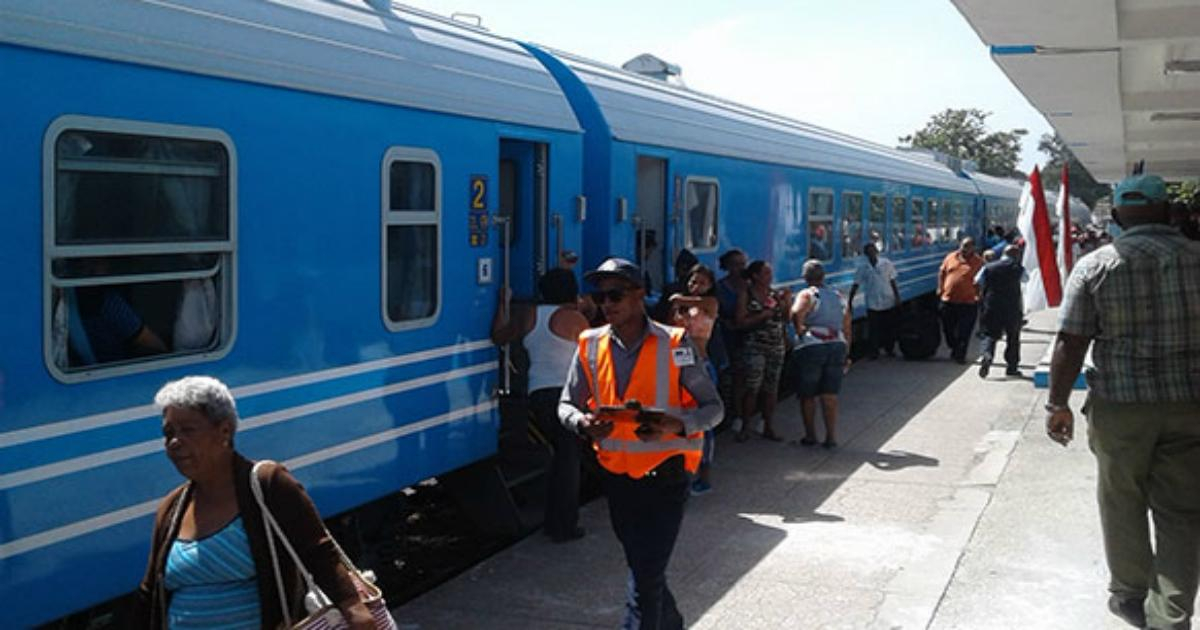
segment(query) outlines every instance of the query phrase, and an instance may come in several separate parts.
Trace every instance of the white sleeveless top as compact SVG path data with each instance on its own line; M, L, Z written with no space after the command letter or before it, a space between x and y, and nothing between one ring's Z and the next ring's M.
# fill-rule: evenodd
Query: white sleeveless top
M524 338L523 342L529 356L528 389L529 393L546 388L563 388L571 363L578 345L577 341L564 339L554 334L550 329L550 319L560 305L537 305L536 310L536 323L531 332Z

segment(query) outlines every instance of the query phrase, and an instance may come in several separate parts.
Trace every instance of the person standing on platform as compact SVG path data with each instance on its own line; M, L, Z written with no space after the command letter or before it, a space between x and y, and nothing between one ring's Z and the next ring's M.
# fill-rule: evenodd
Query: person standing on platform
M898 275L893 264L888 258L880 256L876 245L872 242L866 244L863 249L866 258L858 267L850 291L848 301L851 305L860 286L863 288L867 308L868 322L868 359L877 359L881 348L888 357L894 357L898 331L901 299L896 279Z
M1020 376L1020 334L1023 316L1022 283L1026 276L1024 268L1020 263L1021 249L1011 245L1005 249L1001 260L991 262L981 268L975 280L981 294L981 309L980 326L984 334L981 361L979 372L981 378L987 377L994 358L997 345L1002 335L1006 340L1005 360L1006 364L1006 376Z
M1049 437L1065 446L1073 437L1074 417L1067 401L1093 339L1092 366L1086 371L1089 395L1082 408L1089 422L1088 443L1098 463L1098 498L1106 557L1111 576L1109 610L1137 627L1190 629L1200 572L1200 246L1169 225L1165 183L1155 175L1138 175L1121 181L1113 192L1113 218L1125 231L1113 242L1080 259L1068 278L1051 363L1046 425ZM1153 517L1153 537L1148 526L1147 511Z
M745 332L738 328L736 321L738 299L747 289L748 283L743 275L749 259L742 250L735 248L723 253L719 258L719 268L727 273L717 283L717 295L719 307L718 329L724 344L728 360L727 367L719 375L719 390L725 403L727 414L719 430L726 428L740 429L743 415L741 407L745 386L746 368L744 358Z
M513 311L507 322L503 320L503 309L499 307L493 321L492 339L497 346L517 342L523 345L529 357L528 378L528 401L534 424L552 446L553 455L547 471L547 490L543 531L553 542L560 543L582 538L586 532L578 525L581 447L575 434L564 429L558 421L557 413L558 401L575 348L578 335L588 327L588 320L580 311L577 282L573 271L560 267L550 270L538 280L541 302L535 309L524 308Z
M836 290L825 285L825 270L819 260L811 259L804 264L802 274L808 285L806 289L797 293L790 310L792 323L800 340L800 344L792 356L796 366L792 372L797 375L796 389L800 400L805 436L795 443L802 446L817 445L815 425L816 401L819 396L825 428L824 447L830 449L837 447L836 434L838 415L838 396L845 372L849 365L847 357L852 335L850 303Z
M975 252L975 243L973 238L967 237L960 242L959 248L945 257L939 271L937 294L940 302L944 336L951 351L951 356L958 364L966 364L966 353L977 315L977 305L978 297L974 280L976 274L982 266L982 260Z
M685 330L651 322L644 306L645 291L641 269L629 261L612 257L584 277L599 289L592 294L610 324L581 333L558 409L562 425L591 439L603 472L602 483L608 499L610 519L630 570L624 627L644 630L681 629L685 624L666 582L666 571L681 524L689 487L689 475L697 472L702 454L703 432L714 427L724 413L721 400Z

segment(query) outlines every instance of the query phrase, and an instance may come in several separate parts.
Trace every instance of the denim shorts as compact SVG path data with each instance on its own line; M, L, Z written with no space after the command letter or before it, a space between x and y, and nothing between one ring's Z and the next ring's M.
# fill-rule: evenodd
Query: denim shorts
M801 398L810 398L818 395L839 393L843 378L847 348L845 342L835 342L808 344L799 348L793 353L795 363L793 373L797 375L796 390Z

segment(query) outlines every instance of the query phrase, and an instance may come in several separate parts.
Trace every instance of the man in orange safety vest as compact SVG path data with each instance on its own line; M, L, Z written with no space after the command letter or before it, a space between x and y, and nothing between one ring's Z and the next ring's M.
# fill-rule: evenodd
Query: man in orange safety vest
M681 629L684 622L666 582L666 570L680 526L689 487L689 473L696 473L701 459L704 431L715 426L723 415L723 404L694 347L681 329L661 325L648 319L644 303L646 295L642 271L629 261L612 257L584 277L598 289L591 294L609 324L582 332L560 401L559 416L565 427L589 438L604 472L603 484L608 500L611 523L624 551L630 573L624 628L647 630Z

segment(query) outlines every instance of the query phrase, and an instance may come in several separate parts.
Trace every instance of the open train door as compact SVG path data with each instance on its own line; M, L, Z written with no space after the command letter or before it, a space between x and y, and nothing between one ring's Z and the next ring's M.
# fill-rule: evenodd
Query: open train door
M503 537L520 535L540 525L545 501L545 470L552 455L548 442L529 421L530 411L527 396L528 355L520 341L501 346L499 356L500 382L498 394L500 423L497 439L497 456L443 476L441 480L480 531ZM538 299L537 280L551 267L551 256L558 256L561 245L551 251L549 236L552 221L548 211L549 146L545 143L501 138L498 159L498 211L493 219L499 236L501 290L512 297L500 304L505 319L510 317L514 309L536 304ZM557 229L560 240L562 229L560 224Z
M669 270L674 256L673 235L667 220L667 160L659 158L638 155L636 169L636 210L632 219L635 230L636 263L641 267L649 280L651 292L661 292L665 283L669 280Z

